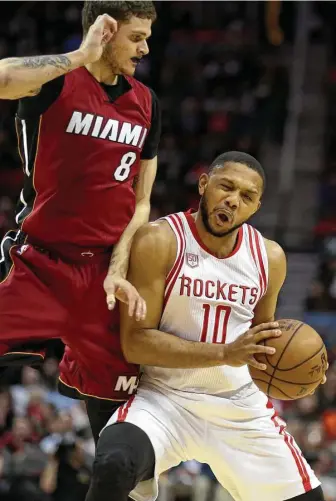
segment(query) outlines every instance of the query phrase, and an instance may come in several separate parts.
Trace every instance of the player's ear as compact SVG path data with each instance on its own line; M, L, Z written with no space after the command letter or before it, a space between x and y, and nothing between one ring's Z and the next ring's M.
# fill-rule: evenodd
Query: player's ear
M200 176L198 185L199 193L202 197L204 193L207 186L209 180L209 176L205 173L204 173Z

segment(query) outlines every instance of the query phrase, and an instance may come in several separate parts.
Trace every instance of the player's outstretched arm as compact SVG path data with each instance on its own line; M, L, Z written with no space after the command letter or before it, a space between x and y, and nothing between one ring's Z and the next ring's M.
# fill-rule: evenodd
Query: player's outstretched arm
M268 276L268 286L265 294L255 307L253 325L257 325L266 322L270 322L274 320L277 303L279 294L286 277L287 266L286 263L286 257L284 252L280 245L273 241L265 239L265 243L268 260L268 265L269 269Z
M124 231L119 241L114 247L109 266L108 273L104 282L104 286L108 306L111 310L114 306L116 298L127 303L129 302L126 294L123 296L116 294L115 282L125 278L127 273L131 246L136 231L148 221L150 212L150 199L153 185L155 180L157 169L157 155L153 159L141 161L139 176L136 188L136 205L135 212L130 222Z
M108 273L104 282L104 287L106 294L106 298L109 309L113 309L116 298L122 301L126 300L132 308L132 302L136 302L135 314L139 317L140 311L145 314L146 306L144 301L134 288L131 298L126 292L125 288L129 286L125 278L127 273L131 246L133 238L137 230L143 225L148 222L150 211L150 201L152 189L155 180L158 160L157 159L158 148L161 132L161 114L159 101L155 94L151 89L152 102L151 126L146 138L141 155L140 168L135 188L136 204L134 215L122 235L119 241L114 247L109 266ZM124 290L124 295L120 297L121 288L116 287L119 283L123 284ZM119 290L119 295L115 292Z
M17 99L38 94L43 84L71 71L81 66L97 61L101 56L105 45L110 41L117 29L117 25L116 20L105 14L103 16L99 16L95 22L90 28L79 49L75 51L65 54L36 56L12 58L7 58L0 61L0 99Z
M165 221L148 224L139 229L134 239L131 251L128 279L147 303L147 317L137 322L129 313L127 306L121 305L121 342L124 355L129 362L142 365L151 365L168 368L203 368L222 365L228 365L239 366L249 362L252 353L261 352L269 352L274 349L256 344L261 340L275 335L273 330L276 326L272 324L258 327L236 341L227 345L195 342L181 339L171 333L166 333L158 329L163 308L166 277L174 263L176 252L176 240L169 224Z

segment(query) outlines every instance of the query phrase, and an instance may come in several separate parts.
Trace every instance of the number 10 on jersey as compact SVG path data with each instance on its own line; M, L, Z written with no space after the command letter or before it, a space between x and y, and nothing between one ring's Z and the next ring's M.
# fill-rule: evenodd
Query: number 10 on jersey
M231 307L223 305L212 306L206 303L202 305L204 310L202 332L200 341L204 342L219 343L226 343L227 330L229 319L231 312ZM210 332L210 338L208 341L208 332Z

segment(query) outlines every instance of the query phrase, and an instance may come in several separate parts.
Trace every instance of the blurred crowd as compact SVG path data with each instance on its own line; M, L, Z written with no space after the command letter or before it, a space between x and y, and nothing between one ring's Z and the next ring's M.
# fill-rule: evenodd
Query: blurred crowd
M163 133L160 147L158 176L153 195L152 219L169 212L194 206L197 199L195 185L198 175L210 160L227 149L239 149L258 156L263 140L281 143L286 113L288 89L288 70L278 52L267 40L265 24L265 4L254 2L227 2L185 2L157 2L159 16L150 42L151 54L138 68L138 78L153 87L160 99L163 116ZM85 410L82 404L59 395L56 390L58 360L62 353L62 344L56 342L53 355L38 369L12 369L1 375L0 398L0 499L4 501L83 501L88 484L94 449ZM81 39L79 2L7 2L0 21L0 57L67 52L77 48ZM291 405L275 402L278 412L288 420L288 429L295 437L309 461L322 478L328 501L336 501L336 366L331 364L327 384L313 395ZM318 329L324 331L332 362L334 345L336 290L336 241L332 234L336 227L335 196L335 142L331 136L326 148L329 156L328 167L321 180L321 211L316 233L321 252L321 265L306 302L308 323L319 320ZM17 103L0 100L0 236L14 226L14 206L21 188L22 176L17 150L13 117ZM189 461L162 477L160 501L227 501L227 494L219 486L207 466ZM288 1L283 13L284 38L290 42L293 30L293 4ZM336 102L336 70L331 68L328 87L330 103L329 128L336 127L332 123L332 102ZM273 37L278 38L282 34L272 29Z
M330 368L326 385L318 391L316 395L309 397L298 403L301 413L298 417L302 420L294 423L301 431L301 435L305 436L310 442L308 457L315 456L317 472L323 477L326 492L332 499L336 499L336 345L335 341L336 337L336 155L335 142L336 120L336 37L333 28L328 31L329 45L329 69L325 81L325 87L327 100L326 105L327 112L324 157L324 168L321 174L320 187L320 207L317 224L315 230L316 246L318 250L318 263L315 277L307 296L305 304L305 321L315 328L322 336L328 349ZM329 15L335 15L335 6L329 6ZM300 437L300 431L295 430L296 437ZM303 426L307 427L305 431Z
M56 387L58 368L58 358L63 346L58 346L54 357L50 357L39 370L28 367L7 370L1 377L0 396L0 499L5 501L84 501L89 482L94 452L94 445L83 403L69 399L58 394Z

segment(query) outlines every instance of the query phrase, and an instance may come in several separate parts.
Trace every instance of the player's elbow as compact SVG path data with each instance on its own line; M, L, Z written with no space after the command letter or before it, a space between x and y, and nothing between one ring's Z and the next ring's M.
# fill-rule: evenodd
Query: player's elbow
M16 100L29 95L35 95L40 91L30 91L24 88L24 86L20 85L18 81L14 77L11 68L6 65L0 65L0 99Z

